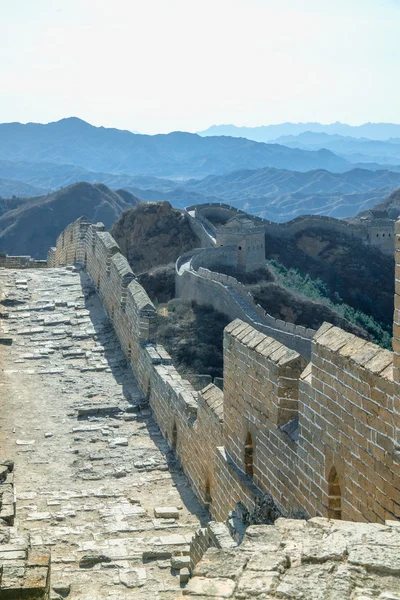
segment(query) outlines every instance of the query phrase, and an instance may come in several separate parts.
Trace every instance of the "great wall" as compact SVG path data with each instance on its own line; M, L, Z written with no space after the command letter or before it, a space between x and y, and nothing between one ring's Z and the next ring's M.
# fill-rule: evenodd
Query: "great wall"
M1 487L0 598L164 598L241 598L315 600L399 600L400 582L400 221L396 226L396 288L392 353L326 323L316 332L296 330L271 322L246 298L237 281L211 270L220 261L242 260L232 242L218 247L218 236L204 244L212 251L199 250L178 259L176 269L177 293L186 299L216 298L233 320L225 330L223 391L211 383L199 393L177 373L165 349L156 343L156 310L109 233L83 218L68 226L49 253L46 269L6 256L0 274L3 296L1 360L5 406L0 428L4 464ZM259 264L263 252L261 232L252 230L239 249L253 248L241 263L247 268ZM193 225L206 239L214 236L208 224L198 218ZM301 337L307 346L295 348Z
M192 217L192 223L204 246L214 245L218 227L215 226L225 225L236 216L240 219L245 219L253 227L257 227L265 233L283 239L290 237L302 231L323 228L352 237L357 238L367 245L379 248L383 252L391 255L394 251L394 220L390 218L386 211L379 211L369 210L365 216L357 219L353 218L352 222L331 217L316 215L304 215L287 222L279 223L267 220L247 213L229 205L221 203L205 203L207 204L194 205L186 208L187 213Z

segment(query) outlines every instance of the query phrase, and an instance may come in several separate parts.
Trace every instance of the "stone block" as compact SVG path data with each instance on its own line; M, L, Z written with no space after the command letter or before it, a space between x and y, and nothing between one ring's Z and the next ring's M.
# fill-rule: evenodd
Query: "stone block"
M400 555L399 548L387 546L383 547L375 546L376 547L360 545L352 548L349 553L348 561L350 564L363 566L368 570L378 571L385 573L400 575Z
M190 557L188 556L173 556L171 559L171 567L178 570L191 567L190 566Z
M195 577L190 580L187 586L184 590L183 595L203 596L213 598L233 598L235 588L235 584L232 580L226 579L211 579L200 577Z
M263 573L250 571L246 570L239 580L236 593L236 598L246 599L255 596L259 596L262 594L268 594L274 590L279 579L278 575L273 573Z
M188 582L190 578L190 572L188 568L183 568L180 570L179 577L180 584L184 584Z

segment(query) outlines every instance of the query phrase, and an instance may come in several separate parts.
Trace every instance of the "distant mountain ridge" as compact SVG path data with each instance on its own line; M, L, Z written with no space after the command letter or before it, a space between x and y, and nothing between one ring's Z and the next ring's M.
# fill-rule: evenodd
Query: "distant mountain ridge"
M394 190L400 187L400 174L389 171L371 171L359 169L337 174L324 170L316 170L303 173L269 168L255 170L239 170L222 176L209 176L201 180L192 180L178 184L172 181L142 178L141 182L129 188L134 194L145 200L168 200L174 207L182 208L189 205L207 202L225 202L253 214L278 222L290 220L302 214L320 214L341 218L350 217L384 199Z
M205 178L177 181L149 176L134 176L123 174L97 173L71 165L57 165L50 163L13 162L0 160L0 197L7 197L3 189L18 196L37 195L34 189L54 190L82 180L95 185L100 182L113 189L126 189L142 199L152 201L167 200L176 208L204 202L227 202L252 213L275 221L286 221L302 214L323 214L341 218L350 217L382 200L400 186L400 173L384 170L355 169L339 174L320 169L304 172L292 171L267 167L262 169L242 169L222 175L211 175ZM7 173L16 180L3 180L1 176Z
M337 134L317 133L308 131L297 135L292 135L282 136L273 141L277 143L285 145L289 147L303 149L314 150L325 148L330 150L352 162L363 162L368 163L375 162L388 165L388 169L400 164L400 138L391 138L385 141L377 140L372 140L365 138L356 138L348 136L342 136Z
M18 123L0 124L0 159L15 162L22 161L73 165L90 171L132 175L147 175L181 179L200 178L210 174L221 174L241 168L260 168L268 166L278 168L288 168L301 171L323 168L338 172L349 169L348 161L327 150L307 151L274 144L266 144L233 137L202 137L196 134L176 132L151 136L136 134L127 131L93 126L77 118L70 118L46 125L30 123L25 125Z
M357 126L353 126L338 122L330 124L322 124L314 122L298 123L293 123L288 122L284 123L256 127L252 127L229 125L214 125L207 129L198 133L202 136L221 136L244 137L248 139L260 142L270 142L282 136L296 136L305 132L336 134L343 136L350 136L356 138L367 138L371 140L387 140L391 138L400 138L400 124L388 123L367 123Z

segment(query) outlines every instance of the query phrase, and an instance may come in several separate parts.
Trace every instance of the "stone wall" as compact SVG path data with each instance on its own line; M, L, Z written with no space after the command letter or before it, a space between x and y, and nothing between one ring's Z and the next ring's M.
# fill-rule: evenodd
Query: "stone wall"
M197 249L180 257L176 264L176 282L175 289L177 297L185 301L193 301L200 305L212 306L216 310L220 311L232 320L238 318L250 324L263 333L276 339L309 359L311 355L311 341L315 330L292 324L275 318L270 315L259 305L255 303L253 298L244 285L233 277L204 268L211 266L217 267L223 263L233 267L235 252L234 248L228 246L223 248L205 249L207 250Z
M362 521L379 521L400 518L399 404L400 330L400 269L399 265L400 241L396 255L396 297L394 325L394 354L325 323L314 336L309 365L301 354L237 319L226 328L224 343L224 393L211 384L198 393L178 374L164 348L158 345L155 336L156 310L135 277L112 237L99 225L91 225L80 219L59 237L54 254L57 265L72 261L85 267L97 288L122 346L163 434L175 450L195 492L217 520L225 520L238 505L243 505L252 513L270 493L281 514L300 511L311 516L319 515ZM205 285L200 293L213 290L220 307L225 301L228 286L196 273L196 285ZM182 277L187 277L187 263L182 257L176 266ZM189 259L200 256L200 250L189 253Z
M392 254L394 246L393 240L394 234L394 222L381 223L379 220L366 222L365 225L352 223L336 218L318 215L304 215L283 223L278 223L263 219L222 203L204 203L206 204L191 206L186 209L194 218L189 221L199 221L205 229L212 229L216 238L218 228L208 220L208 217L219 219L223 222L235 216L245 216L254 221L254 225L263 228L266 234L285 239L306 230L323 228L335 232L357 238L368 245L376 247L386 254Z
M193 212L196 217L204 223L208 222L208 218L211 208L213 217L219 216L223 219L232 218L235 216L245 216L254 221L254 225L264 227L266 233L277 236L288 237L309 228L321 227L328 228L332 231L342 232L367 241L367 233L366 228L360 225L356 225L343 220L321 215L302 215L290 221L279 223L267 220L245 212L232 206L221 203L206 203L185 208L189 212Z
M224 408L225 412L224 435L225 456L220 457L220 480L226 479L231 487L236 489L235 503L241 501L251 509L256 496L249 486L250 481L263 493L271 493L278 505L287 511L294 507L300 507L295 491L298 486L296 478L296 444L279 427L298 417L298 396L299 378L307 363L298 353L267 337L242 321L236 320L225 329L224 344ZM228 510L229 498L223 491L217 501L220 517ZM246 452L246 446L250 446L251 457ZM242 473L247 473L247 479L242 477ZM239 468L239 474L235 470L234 465ZM252 500L249 507L248 495Z
M34 259L29 256L10 256L4 253L0 253L0 268L19 269L43 268L47 268L48 264L46 260L40 260Z
M367 221L367 232L369 245L379 248L383 253L393 255L395 244L395 240L394 221L379 219Z
M309 520L277 519L273 525L253 525L246 530L242 544L237 548L209 549L194 570L193 577L178 600L208 600L224 598L270 600L398 600L400 587L400 572L398 566L398 559L400 551L400 534L398 524L389 520L386 525L340 522L317 517Z
M235 548L237 545L231 536L228 527L223 523L219 523L212 521L210 521L205 528L202 528L197 531L190 545L190 561L191 573L209 548L216 548L226 550Z
M197 249L199 250L193 257L191 267L196 271L201 267L211 270L215 270L219 266L227 266L233 268L238 268L238 255L237 248L232 245L227 245L223 247L219 247L203 249Z
M311 363L305 368L305 361L297 354L240 321L235 321L226 328L224 347L224 455L218 464L220 482L218 490L228 487L234 490L234 501L226 499L225 492L216 500L220 518L240 500L249 506L249 486L243 486L243 474L251 468L250 479L262 493L270 493L284 514L294 510L303 511L310 516L321 515L356 521L379 521L400 518L400 457L398 443L398 401L395 395L392 353L329 324L324 324L313 339ZM250 462L246 450L250 445L252 456ZM236 474L233 465L240 469Z
M229 245L233 245L237 249L238 259L238 267L247 272L261 268L265 266L265 233L263 227L253 227L249 228L241 227L226 226L217 228L216 241L216 247L222 247Z
M20 599L29 600L49 600L50 586L50 551L43 548L32 547L29 536L21 536L13 525L16 511L16 506L14 484L14 465L12 461L3 460L0 466L0 598L6 600Z
M342 519L362 521L380 521L400 517L400 457L397 451L396 428L398 424L393 373L393 353L330 325L324 324L314 338L310 367L299 387L299 420L298 469L299 489L305 500L305 507L309 514L333 515L340 508ZM336 491L340 499L340 506L335 506L335 490L333 481L336 477L339 486Z

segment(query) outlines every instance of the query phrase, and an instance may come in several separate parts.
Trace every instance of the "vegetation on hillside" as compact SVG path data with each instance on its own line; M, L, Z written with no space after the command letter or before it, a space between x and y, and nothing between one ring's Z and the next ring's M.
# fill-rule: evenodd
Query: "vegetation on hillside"
M58 235L71 223L84 215L92 222L102 222L106 227L110 227L120 214L139 200L131 194L124 193L124 198L102 184L90 184L83 181L46 195L33 198L15 198L0 201L0 250L12 255L30 255L35 258L45 259L49 248L54 245Z
M293 268L287 269L285 266L273 260L269 263L280 284L297 292L307 297L322 303L331 308L349 322L367 331L372 341L385 348L391 349L391 335L390 328L386 325L377 321L371 316L361 310L353 308L344 302L337 292L333 292L325 281L319 278L313 280L309 274L303 275L297 269Z
M309 276L313 280L319 279L325 282L329 291L329 298L333 303L338 303L334 294L337 293L344 303L370 316L376 321L383 324L388 331L392 327L394 287L394 261L392 256L383 254L375 248L367 246L359 240L328 229L321 229L304 230L285 241L266 234L266 257L268 261L274 260L288 269L297 269L303 277Z
M223 330L230 321L226 316L208 307L200 306L194 303L186 303L174 301L168 312L159 312L157 336L158 342L164 346L172 357L174 365L183 377L190 378L190 374L206 374L212 377L222 377L223 369Z
M175 265L171 263L157 267L141 274L138 279L158 309L157 332L158 343L162 344L171 356L174 364L181 376L190 380L196 375L209 375L213 378L223 376L223 330L230 320L222 314L209 307L200 306L195 303L189 303L174 299L175 295Z
M163 265L142 273L138 277L138 281L145 289L150 298L156 305L166 303L175 297L175 264L171 263L167 265Z
M325 321L329 322L359 336L367 338L385 348L391 349L391 332L390 325L381 322L359 308L355 308L344 302L338 293L332 290L327 282L318 277L314 279L307 273L303 274L296 268L288 268L274 259L268 261L268 268L260 269L247 273L225 266L220 266L214 269L234 277L246 286L256 302L274 317L303 326L316 329ZM363 298L363 305L369 299Z

